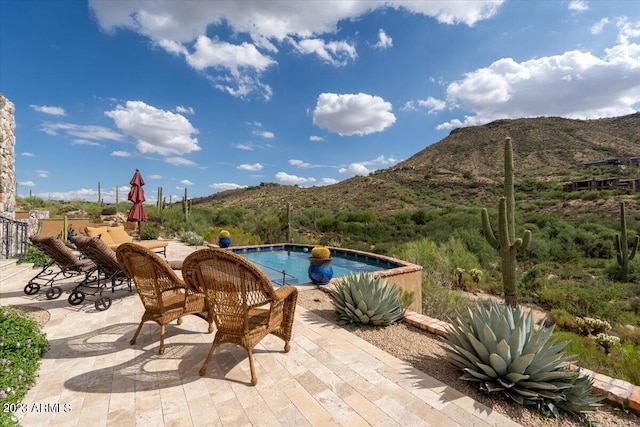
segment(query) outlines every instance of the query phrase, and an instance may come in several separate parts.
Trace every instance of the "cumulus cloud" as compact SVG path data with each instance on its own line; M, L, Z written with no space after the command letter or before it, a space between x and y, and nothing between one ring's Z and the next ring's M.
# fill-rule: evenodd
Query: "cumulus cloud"
M37 185L34 182L29 180L30 181L24 181L17 183L20 185L18 186L29 187L34 187Z
M422 100L412 101L407 101L402 108L403 111L416 111L419 107L426 110L428 114L434 114L444 110L447 106L446 101L440 100L430 96L427 98Z
M510 58L503 58L486 67L467 73L463 79L450 84L447 89L447 100L450 105L461 110L471 112L462 119L455 119L439 125L437 129L449 129L462 126L479 125L501 118L556 116L583 119L622 115L634 113L640 106L640 44L622 43L605 50L602 56L575 50L558 55L517 62ZM629 40L635 33L622 23L621 27L621 40Z
M147 178L153 180L157 180L162 179L162 176L158 174L150 174L152 175L148 175Z
M331 178L326 178L326 177L321 179L318 185L322 186L331 185L338 183L339 181L335 179Z
M318 142L322 142L326 141L324 137L318 136L313 135L309 137L310 142L311 141Z
M34 173L35 173L37 177L42 178L48 178L49 176L49 172L45 170L35 170Z
M59 116L63 116L67 115L63 107L48 106L30 105L31 108L38 112L39 112L50 115Z
M29 152L25 152L21 153L21 156L28 157L35 157L35 155L33 153Z
M343 174L358 175L367 175L372 172L382 167L388 167L398 163L398 160L393 157L388 157L381 155L374 159L361 162L356 162L352 163L346 167L339 168L339 172Z
M356 59L357 55L355 46L345 41L335 41L327 42L321 39L315 38L311 39L306 39L298 41L299 42L292 41L294 48L299 52L303 54L315 54L323 60L328 63L335 66L342 66L347 65L348 62Z
M293 159L291 159L287 162L291 165L300 168L310 168L315 166L301 160Z
M200 150L197 138L192 138L191 135L199 133L183 115L159 109L140 101L127 101L125 105L117 105L114 110L105 112L105 115L113 119L117 127L124 133L133 137L137 140L136 146L141 153L155 153L165 156L175 154L180 155Z
M110 129L102 126L84 125L80 125L68 123L54 122L44 122L41 127L41 130L48 135L57 136L64 134L86 140L100 140L123 141L125 140L125 136Z
M96 146L100 146L100 143L99 143L95 141L91 141L84 139L75 139L71 142L73 146L74 145L79 145Z
M323 93L318 96L316 107L313 112L313 123L321 128L343 135L364 135L382 131L393 124L397 119L391 111L392 105L380 97L362 93L354 94L345 94Z
M257 136L259 136L266 139L271 139L275 138L275 134L272 132L266 131L262 131L257 129L252 132L252 133Z
M295 175L291 175L284 172L278 172L275 176L276 182L286 185L296 185L314 183L316 180L313 178L309 178L299 177Z
M124 29L134 31L151 40L153 45L161 48L171 54L183 57L188 64L214 81L215 87L237 97L243 97L255 92L267 99L271 98L271 88L261 81L263 72L276 63L267 53L280 53L280 49L291 46L294 53L315 54L331 65L343 65L357 57L355 45L349 41L335 39L340 21L355 20L376 9L401 8L409 12L435 18L439 23L473 25L496 14L503 0L481 0L470 2L420 2L399 0L351 1L332 2L329 8L325 2L282 2L278 1L238 2L234 1L198 2L144 2L140 1L118 2L91 0L89 6L100 28L108 34ZM249 41L238 44L207 37L207 29L230 29L235 38L248 36ZM380 37L381 46L390 43L392 39ZM331 35L335 40L325 40L326 35Z
M242 164L238 166L237 167L238 170L253 171L258 171L263 169L263 167L260 163L257 163L253 164Z
M607 18L603 18L591 27L591 33L595 35L600 34L603 30L606 25L610 23L609 19Z
M379 29L379 41L373 46L380 49L385 49L393 46L393 39L387 35L383 29Z
M248 151L252 151L254 147L252 143L235 143L237 144L232 144L232 147L238 149Z
M213 189L221 191L237 189L244 188L246 188L246 186L233 183L211 183L213 184L209 184L209 187Z
M189 181L191 180L184 179L179 182L185 186L193 185L193 182Z

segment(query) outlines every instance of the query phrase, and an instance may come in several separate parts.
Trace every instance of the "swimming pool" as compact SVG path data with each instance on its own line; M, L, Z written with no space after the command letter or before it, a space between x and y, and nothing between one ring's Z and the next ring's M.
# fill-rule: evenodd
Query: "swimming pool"
M290 246L282 247L254 248L240 250L234 249L235 252L256 264L267 276L275 286L288 285L311 284L307 272L309 264L310 249L306 247ZM333 278L345 276L350 273L363 272L374 272L398 267L399 264L377 258L343 252L333 250L332 255Z

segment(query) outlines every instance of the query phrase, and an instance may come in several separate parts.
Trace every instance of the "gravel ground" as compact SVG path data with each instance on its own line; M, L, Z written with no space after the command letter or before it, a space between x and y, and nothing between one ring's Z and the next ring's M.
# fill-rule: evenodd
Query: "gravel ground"
M500 395L494 394L490 396L474 387L474 383L459 380L460 372L449 364L441 362L446 358L441 339L435 335L420 330L405 323L384 327L359 327L348 325L344 327L354 334L413 366L423 372L439 380L523 425L528 427L553 426L582 427L586 424L579 418L564 414L558 419L549 418L537 411L518 405ZM640 416L625 413L622 409L605 404L595 413L588 416L589 420L603 427L636 427L640 425ZM298 304L326 319L336 323L337 319L333 306L327 294L320 289L299 291Z

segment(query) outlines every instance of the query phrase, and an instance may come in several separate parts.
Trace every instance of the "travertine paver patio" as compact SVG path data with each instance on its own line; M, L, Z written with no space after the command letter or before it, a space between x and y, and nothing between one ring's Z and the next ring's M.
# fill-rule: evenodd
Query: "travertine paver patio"
M79 306L69 306L66 291L60 299L48 301L42 292L28 297L21 291L31 275L1 281L0 298L2 304L39 306L48 310L52 316L44 328L52 347L43 359L37 384L29 393L24 402L28 411L17 414L23 426L211 426L330 426L334 425L355 426L481 426L485 425L516 426L514 422L452 389L298 305L291 352L284 353L281 339L269 336L257 347L255 353L256 370L259 380L255 388L250 385L249 365L244 350L227 344L218 349L204 378L197 373L214 336L206 333L207 324L198 318L189 315L180 326L173 324L167 328L166 353L158 355L159 327L152 322L145 326L135 346L128 344L143 311L138 297L133 294L115 300L109 311L97 312L90 300ZM172 242L168 252L168 259L183 258L191 249Z

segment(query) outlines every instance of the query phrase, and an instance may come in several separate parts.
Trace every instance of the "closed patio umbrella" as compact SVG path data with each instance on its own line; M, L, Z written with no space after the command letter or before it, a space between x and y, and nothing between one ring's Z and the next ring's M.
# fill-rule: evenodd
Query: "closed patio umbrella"
M144 191L142 187L145 183L138 169L136 169L135 173L130 182L131 188L127 199L133 203L128 215L127 221L132 222L138 222L138 233L140 237L140 223L147 221L148 218L144 208L143 203L145 200Z

